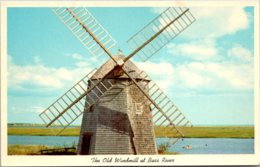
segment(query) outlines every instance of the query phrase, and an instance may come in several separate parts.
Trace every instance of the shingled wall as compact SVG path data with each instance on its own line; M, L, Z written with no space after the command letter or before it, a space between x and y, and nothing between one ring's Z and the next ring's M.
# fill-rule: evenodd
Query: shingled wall
M109 91L108 91L92 109L94 111L85 111L83 116L80 136L78 148L78 154L80 154L82 150L82 138L84 134L92 134L91 140L89 154L157 154L157 151L154 133L149 106L138 106L138 102L140 102L145 98L135 85L129 85L130 81L129 79L109 79L116 85Z

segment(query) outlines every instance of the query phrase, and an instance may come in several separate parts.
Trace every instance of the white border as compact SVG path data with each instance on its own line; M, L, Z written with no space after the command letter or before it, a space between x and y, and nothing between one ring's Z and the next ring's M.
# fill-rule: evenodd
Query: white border
M54 166L74 166L85 165L97 166L104 165L108 166L137 165L147 165L151 166L156 165L208 165L260 165L260 143L259 145L260 134L259 123L260 119L259 106L259 1L255 0L256 1L250 1L173 1L100 1L91 1L85 2L79 1L75 2L61 1L63 2L54 1L50 2L36 1L17 1L1 2L1 77L1 161L1 165L8 166L47 166L45 165ZM131 7L157 6L156 7L174 6L172 5L198 6L254 6L254 47L255 83L254 87L255 95L255 101L254 105L255 113L255 154L235 155L230 154L214 155L202 154L204 155L158 155L152 156L144 155L138 156L139 158L149 157L162 159L163 157L174 158L175 162L173 163L92 163L91 158L94 157L98 157L101 159L110 157L114 158L115 156L111 155L99 156L90 155L92 156L8 156L7 153L7 82L7 46L6 48L7 40L7 18L6 20L7 12L7 7L39 7L62 6L89 6L93 7L96 6L109 7L113 6L120 7L126 6ZM132 158L137 156L131 155L121 155L115 157L128 157Z

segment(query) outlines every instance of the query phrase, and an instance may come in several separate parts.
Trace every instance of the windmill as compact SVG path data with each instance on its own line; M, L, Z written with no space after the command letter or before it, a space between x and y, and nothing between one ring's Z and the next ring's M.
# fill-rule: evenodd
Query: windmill
M115 54L111 53L112 48L116 45L115 41L103 27L98 22L87 9L82 7L73 8L62 7L52 9L54 12L88 50L95 56L107 55L110 59L98 69L95 69L84 77L39 115L47 127L56 126L60 126L58 134L61 133L79 117L83 114L80 134L78 146L78 154L157 154L157 149L154 131L154 126L158 126L164 134L171 132L172 136L172 145L185 135L181 131L182 127L191 126L190 122L147 74L141 70L130 60L133 56L138 55L144 62L151 57L171 40L177 36L194 22L195 19L188 8L180 7L169 7L163 12L127 41L133 52L127 56L121 53Z

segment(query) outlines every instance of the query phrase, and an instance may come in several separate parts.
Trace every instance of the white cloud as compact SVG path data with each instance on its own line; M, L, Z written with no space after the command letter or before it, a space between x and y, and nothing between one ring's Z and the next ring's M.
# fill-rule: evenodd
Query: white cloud
M203 71L204 70L200 68L204 68L200 66L202 65L196 64L197 65L189 64L187 65L181 65L177 67L176 71L177 71L176 75L176 79L179 81L175 83L179 86L183 86L187 88L200 88L207 85L211 79L206 76L201 75L201 71ZM193 66L195 67L192 67Z
M196 19L195 23L194 23L183 32L178 39L183 39L185 40L178 43L171 43L167 45L167 50L171 55L176 56L181 56L187 58L191 60L208 61L222 60L224 55L220 55L220 48L224 48L221 46L219 46L218 39L223 36L233 34L240 30L248 29L250 21L250 15L245 11L243 7L207 7L209 8L201 7L193 7L189 9ZM249 59L250 55L250 52L240 47L236 47L229 51L229 55L233 55L236 54L236 57L240 57L245 56L245 59ZM165 8L153 8L153 12L157 13L161 13Z
M198 40L205 39L215 39L222 36L235 33L235 32L248 28L250 16L247 14L243 7L191 7L190 10L196 19L195 23L192 24L181 36L187 39L200 39ZM153 12L158 14L163 12L166 8L153 8L152 10Z
M235 91L246 90L252 90L253 86L253 65L249 63L236 62L231 60L219 62L210 61L206 62L185 62L187 63L173 65L168 62L141 62L135 63L151 76L164 91L168 91L170 89L181 90L186 89L186 91L201 91L205 90L214 91L220 91L231 90ZM92 70L91 61L76 61L75 64L82 63L74 68L56 67L49 67L42 64L35 64L23 66L13 63L10 56L8 62L8 82L9 88L16 89L27 89L33 90L45 88L48 90L55 90L74 85L79 80L91 70ZM230 49L230 56L238 51L236 50L242 50L242 53L248 53L243 49L235 47L237 49ZM241 58L241 55L235 55Z
M172 77L174 74L174 69L172 65L168 63L162 62L158 63L148 62L136 62L137 66L141 69L151 77L151 76L155 76L158 80L156 81L158 85L159 85L161 89L165 90L173 84L172 81L173 81Z
M9 64L8 68L9 78L8 82L10 87L15 86L13 87L24 85L22 84L27 84L31 85L40 86L46 87L59 88L63 86L63 82L70 80L71 80L71 75L66 76L60 75L61 73L62 69L59 68L49 68L43 65L36 64L34 65L21 66L14 64ZM68 70L64 69L63 68L63 71L67 71L65 72L70 73Z
M67 54L65 55L75 60L76 61L75 64L77 67L84 67L92 65L94 63L100 62L104 62L106 60L102 57L98 59L96 59L98 58L93 56L91 57L87 57L77 53L73 53L71 54Z
M172 74L174 70L171 64L163 62L158 63L148 62L138 62L136 63L138 67L142 67L142 69L146 70L154 74L155 75L159 75L163 74L168 75Z
M16 89L39 89L43 88L52 90L53 89L60 89L74 84L89 72L93 69L93 64L90 60L86 63L78 54L74 54L74 58L81 61L76 62L76 68L54 67L49 67L40 63L40 59L36 57L35 60L35 64L26 65L22 66L14 63L9 55L8 58L8 84L9 88ZM79 66L78 63L82 63Z
M191 62L183 64L178 64L174 67L169 63L163 63L165 62L157 63L148 62L144 63L138 63L142 69L150 75L154 80L164 91L175 90L185 90L188 92L182 92L184 94L191 91L197 92L202 91L220 92L231 91L236 91L253 90L253 81L254 77L253 70L253 66L250 64L239 64L228 61L220 63L216 62L203 62L205 63L197 62Z
M177 66L177 72L179 84L188 88L204 89L220 90L225 90L229 89L234 90L251 90L253 87L253 66L249 64L238 64L230 62L225 62L219 63L213 62L203 63L193 62Z
M32 113L38 113L38 114L45 110L45 108L41 106L37 106L25 107L24 106L20 107L13 106L10 108L13 113L15 114L19 114Z
M168 53L169 53L174 56L181 56L186 57L193 60L215 60L220 58L218 55L218 50L215 45L214 42L201 42L197 41L195 42L191 42L187 43L177 44L172 43L167 45Z
M249 50L245 48L240 45L236 46L232 48L229 50L228 51L228 56L232 58L236 58L236 59L249 62L250 61L252 56L250 51Z
M221 7L199 8L193 7L195 8L191 8L191 11L196 18L196 22L190 27L188 28L186 32L181 35L184 37L190 39L200 39L204 38L215 39L222 36L235 33L235 32L248 28L249 24L249 17L245 10L241 7Z
M72 53L74 54L70 54L68 55L75 59L80 60L84 60L84 57L81 55L77 53Z

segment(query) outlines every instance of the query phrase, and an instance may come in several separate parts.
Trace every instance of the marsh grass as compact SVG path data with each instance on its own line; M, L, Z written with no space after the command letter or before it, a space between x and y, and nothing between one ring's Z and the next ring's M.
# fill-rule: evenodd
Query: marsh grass
M200 126L202 127L191 127L187 128L179 127L179 128L185 136L183 137L188 138L254 138L254 127L252 126L212 126L204 127ZM175 131L165 130L164 132L163 127L155 127L155 131L156 137L174 137ZM168 133L163 133L166 131Z
M205 127L199 126L201 127L177 127L185 134L185 138L254 138L254 127L252 126L209 126ZM51 129L45 128L24 127L8 127L8 135L24 135L45 136L52 136L56 134L54 133L53 133ZM155 131L156 137L174 137L175 131L173 131L169 129L161 127L155 126ZM63 136L79 136L80 131L80 127L75 127L71 128L67 128L64 132L59 135ZM52 130L58 131L59 129L60 128L55 128Z
M41 127L43 128L26 127L8 127L8 135L24 135L41 136L53 136L57 133L54 132L57 132L61 129L59 128L52 128L54 129L49 128ZM79 136L80 130L80 128L76 127L78 128L68 128L64 130L61 134L61 136Z
M40 151L44 149L46 149L53 148L48 146L42 145L8 145L8 155L40 155Z
M76 149L66 149L66 150L63 148L68 148L68 147L56 146L37 145L8 145L8 155L75 155L76 153ZM74 147L70 147L71 148L76 148ZM43 151L44 150L46 151Z
M65 152L59 151L54 152L46 154L41 154L41 150L55 149L59 149L64 148L59 146L54 146L38 145L8 145L8 155L76 155L76 150L74 151ZM158 150L158 154L168 155L169 154L173 154L175 155L179 153L173 152L169 152L169 147L167 144L163 143L164 144L159 145Z

